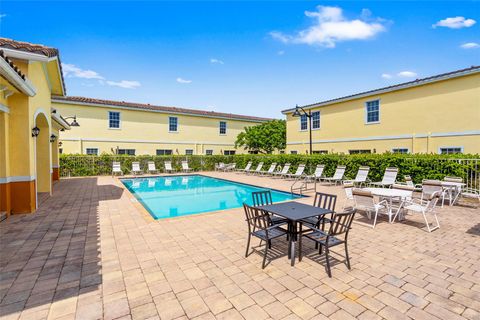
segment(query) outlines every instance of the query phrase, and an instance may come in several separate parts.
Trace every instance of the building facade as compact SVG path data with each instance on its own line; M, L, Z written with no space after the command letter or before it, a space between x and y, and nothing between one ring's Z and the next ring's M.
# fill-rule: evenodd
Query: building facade
M246 127L260 124L271 119L232 114L181 108L161 106L77 97L56 96L52 98L52 105L64 115L74 116L81 125L61 134L60 138L62 152L68 154L96 154L107 153L111 154L154 155L204 155L245 153L244 149L235 149L235 141L237 136Z
M293 117L294 108L282 111L287 121L287 153L309 153L309 119L311 119L313 153L343 153L347 154L396 152L401 153L433 153L437 154L458 153L480 154L480 67L469 68L370 91L304 106L304 111L312 116Z
M63 95L65 92L58 50L53 48L16 41L10 39L0 38L0 213L2 217L8 216L12 213L30 213L35 211L39 204L39 194L51 195L53 182L59 179L58 137L60 130L69 130L69 125L51 105L51 94Z

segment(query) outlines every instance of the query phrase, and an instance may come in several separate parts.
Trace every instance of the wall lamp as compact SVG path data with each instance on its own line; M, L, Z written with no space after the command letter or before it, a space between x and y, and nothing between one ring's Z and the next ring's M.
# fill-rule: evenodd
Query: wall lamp
M55 142L55 141L57 137L53 134L50 136L50 141L51 143Z
M72 127L78 127L80 126L78 122L76 120L76 115L72 116L74 117L68 117L64 118L64 120L71 119L72 119L74 120L70 123L68 124Z
M40 131L41 130L37 127L34 127L32 130L32 137L37 137L39 135Z

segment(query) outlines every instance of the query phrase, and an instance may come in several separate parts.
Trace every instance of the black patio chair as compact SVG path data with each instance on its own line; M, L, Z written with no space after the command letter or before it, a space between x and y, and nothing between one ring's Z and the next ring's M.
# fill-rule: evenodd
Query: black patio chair
M277 225L271 225L270 219L270 215L265 211L259 208L243 204L246 216L248 227L248 236L246 252L245 257L248 257L248 253L250 248L250 242L252 236L256 237L265 242L265 248L263 261L262 266L262 270L266 265L266 259L269 247L271 249L271 240L286 235L287 231L281 228Z
M331 273L329 257L330 248L344 243L345 249L346 265L349 270L351 269L348 251L348 236L356 211L357 210L351 207L346 207L342 213L334 213L330 221L328 231L321 230L316 228L310 227L311 231L303 233L299 240L299 259L301 262L302 256L302 238L305 237L313 241L320 246L319 253L321 256L324 246L325 248L326 264L327 276L332 277Z
M260 191L252 192L252 194L253 206L256 207L260 206L273 204L272 197L270 190L262 190L264 191ZM270 214L270 220L272 225L279 224L283 224L287 222L287 219L286 219Z
M328 194L317 192L315 195L313 206L321 208L331 210L333 213L335 210L336 202L337 200L337 196L332 194ZM324 230L324 224L330 220L324 215L320 216L303 219L301 221L303 225L311 226L316 228L320 228L320 224L322 224L322 230Z

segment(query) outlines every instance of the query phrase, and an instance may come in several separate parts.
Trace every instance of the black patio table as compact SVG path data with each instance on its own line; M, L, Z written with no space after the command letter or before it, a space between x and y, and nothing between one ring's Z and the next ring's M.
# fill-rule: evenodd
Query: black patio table
M297 239L297 225L302 219L319 216L331 213L334 211L326 209L293 201L290 202L286 202L262 206L260 208L275 215L277 215L287 219L288 221L289 244L288 249L288 256L291 260L291 265L294 266L295 260L295 243Z

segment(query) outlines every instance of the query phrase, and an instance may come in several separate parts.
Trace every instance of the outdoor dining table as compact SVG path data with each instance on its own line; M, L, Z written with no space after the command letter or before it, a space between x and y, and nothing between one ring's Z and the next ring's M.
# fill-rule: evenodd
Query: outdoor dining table
M333 213L334 211L293 201L290 202L285 202L262 206L261 209L288 220L288 230L289 237L288 256L291 261L291 265L294 266L295 260L295 245L297 240L298 230L298 224L304 219Z
M411 198L413 194L413 191L405 190L401 189L383 188L365 188L362 190L370 191L374 195L381 197L387 198L389 203L388 207L388 211L389 223L392 223L401 210L405 202L405 200ZM393 199L400 199L400 204L392 220L393 206Z
M442 181L442 187L449 190L448 191L450 196L449 203L450 206L454 205L458 199L458 198L461 193L462 186L463 187L467 185L465 183L450 181ZM453 194L453 198L452 200L452 196Z

